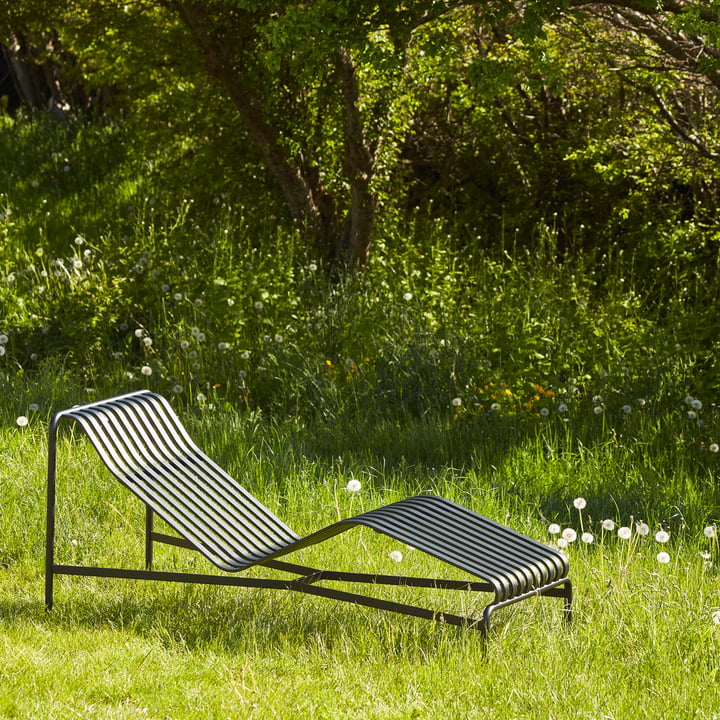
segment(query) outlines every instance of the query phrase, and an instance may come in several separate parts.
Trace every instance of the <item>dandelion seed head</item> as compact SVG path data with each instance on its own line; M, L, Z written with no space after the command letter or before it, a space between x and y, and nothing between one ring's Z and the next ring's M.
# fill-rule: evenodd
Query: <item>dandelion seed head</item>
M196 398L197 402L202 404L206 402L207 400L207 396L203 393L197 393Z
M561 537L557 539L556 543L558 547L562 549L566 549L568 546L568 541L563 537Z
M2 345L0 345L0 357L4 356L6 352L5 347Z
M347 482L346 489L351 492L357 492L361 489L362 485L360 481L356 479L352 479Z
M717 536L717 525L711 525L705 527L703 531L705 537L712 539Z
M552 523L548 528L548 532L553 535L555 535L560 534L561 530L560 526L556 523Z
M714 624L720 625L720 610L716 610L712 613L711 617Z
M178 292L177 292L173 294L173 299L178 302L182 300L184 298L183 297L182 293Z
M396 562L401 562L403 559L403 555L401 551L395 550L389 553L389 558Z
M262 302L260 301L256 301L254 304L254 308L259 311L263 309L264 306Z
M667 543L669 540L669 534L663 530L658 530L655 535L655 540L659 543Z
M636 533L642 536L646 536L649 534L650 530L649 526L645 522L639 521L641 522L636 523Z
M630 528L626 526L623 526L618 529L617 533L619 538L625 540L630 539L632 535L632 532Z
M243 351L240 356L242 360L248 360L250 357L250 352L246 350L247 351Z
M611 519L604 519L601 524L604 531L612 532L615 528L615 522Z
M183 386L179 384L175 384L173 387L173 392L176 394L181 394L183 391Z
M21 415L16 418L16 424L20 427L25 427L27 426L29 421L27 417Z
M200 298L196 298L194 301L194 305L197 307L201 307L203 304L203 300Z
M181 349L186 350L188 349L190 345L189 341L185 340L180 341L180 345Z
M462 404L462 399L459 397L457 397L452 399L451 404L455 407L460 407Z
M599 415L603 413L604 411L603 407L600 405L595 405L593 409L594 414Z
M582 497L577 497L573 502L573 506L577 509L581 510L585 508L587 503L586 504L586 499Z
M143 336L144 332L142 328L136 328L134 332L134 336L137 338L141 338Z
M218 350L222 351L227 350L229 346L227 342L221 342L219 343L218 344Z
M632 408L630 405L626 404L627 405L623 405L622 408L623 413L628 414L629 414L632 412Z
M697 417L697 413L693 410L689 410L687 413L687 415L688 419L693 420L695 420Z
M691 403L690 402L691 407L695 410L699 410L702 409L703 405L701 401L697 399L693 399Z
M558 412L562 413L566 413L568 411L568 407L565 403L561 403L558 407Z
M670 556L667 552L663 551L658 553L656 557L658 562L662 564L668 564L670 561Z
M148 376L152 375L152 367L146 365L142 367L140 371L144 376Z
M493 411L498 411L502 408L501 407L499 403L492 403L490 407L490 410Z
M603 404L603 397L599 395L594 395L592 399L593 404L599 405L598 404Z
M412 300L413 296L412 293L408 292L407 292L405 294L404 292L403 298L405 301L409 301Z
M688 395L684 399L684 403L687 405L691 405L694 399L693 397Z
M274 337L274 341L279 344L281 344L284 340L284 336L281 334L276 334Z
M714 453L718 453L720 450L720 446L716 443L711 443L709 446L709 450Z
M594 536L592 533L588 532L583 532L581 536L581 541L584 543L588 544L592 544L594 541Z
M142 341L144 346L148 347L152 346L153 342L152 338L148 337L144 337Z
M315 263L310 263L308 267L308 269L312 272L316 272L318 268L317 264Z
M575 542L577 535L576 531L572 528L565 528L562 533L562 537L569 543Z
M544 417L545 417L549 416L550 412L551 411L547 408L542 408L540 411L540 415Z

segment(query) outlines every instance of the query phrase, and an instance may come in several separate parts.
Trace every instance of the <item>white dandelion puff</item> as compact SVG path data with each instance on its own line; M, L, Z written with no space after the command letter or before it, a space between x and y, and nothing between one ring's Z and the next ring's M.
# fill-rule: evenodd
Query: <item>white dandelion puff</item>
M561 529L559 525L555 523L552 523L548 528L548 532L552 535L556 535L561 533Z
M29 421L27 417L21 415L16 418L16 424L20 427L25 427L27 426Z
M586 504L586 499L582 497L577 497L573 502L574 507L579 510L581 510L585 508L587 503Z
M650 530L649 526L645 522L639 521L641 522L636 523L636 533L642 536L646 536L649 534Z
M659 530L655 535L655 540L659 543L667 543L669 540L669 534L663 530Z
M455 397L451 402L451 404L455 407L460 407L462 404L462 399L459 397Z
M399 563L403 560L403 556L402 552L398 550L394 550L389 553L389 555L390 559L394 561Z
M657 561L662 564L668 564L670 561L670 555L666 552L662 551L657 554Z
M593 543L595 538L593 534L589 532L583 532L581 536L581 541L584 543L588 544L592 544Z
M604 531L612 532L615 528L616 524L615 523L612 519L604 519L601 524Z
M146 365L142 367L140 371L144 376L148 376L152 375L152 367Z
M703 532L706 537L711 539L717 537L717 529L716 525L711 525L705 527Z
M620 539L627 540L631 538L632 532L630 528L626 526L618 528L617 534Z
M569 543L573 543L577 539L577 535L576 531L572 528L565 528L562 533L562 537Z
M352 479L347 482L346 489L351 492L357 492L361 489L362 485L360 481L356 479Z

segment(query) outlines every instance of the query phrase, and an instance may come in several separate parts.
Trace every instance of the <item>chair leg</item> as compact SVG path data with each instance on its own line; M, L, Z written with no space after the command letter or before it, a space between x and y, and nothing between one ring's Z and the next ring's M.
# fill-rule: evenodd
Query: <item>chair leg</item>
M145 534L145 565L147 570L151 570L153 562L153 512L151 508L146 505Z

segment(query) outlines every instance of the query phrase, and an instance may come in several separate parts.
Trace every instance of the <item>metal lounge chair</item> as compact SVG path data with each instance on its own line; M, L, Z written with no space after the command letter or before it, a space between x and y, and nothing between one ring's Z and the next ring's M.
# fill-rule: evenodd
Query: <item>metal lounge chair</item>
M53 416L49 430L46 557L46 606L53 607L53 580L56 575L97 576L292 590L486 631L492 611L538 594L564 598L565 617L570 618L572 591L566 558L555 550L443 498L430 495L415 496L341 521L301 538L197 447L164 397L144 390L60 411ZM111 473L146 505L145 569L133 569L56 564L55 560L56 452L58 422L67 418L79 424ZM473 577L467 581L382 575L317 569L277 560L281 556L328 539L355 526L366 526L455 566ZM474 619L326 587L320 581L335 581L488 592L494 595L481 617ZM233 573L258 565L287 573L292 577L279 579L230 575L153 571L153 542L165 543L198 551L221 570ZM153 516L161 517L179 536L154 531Z

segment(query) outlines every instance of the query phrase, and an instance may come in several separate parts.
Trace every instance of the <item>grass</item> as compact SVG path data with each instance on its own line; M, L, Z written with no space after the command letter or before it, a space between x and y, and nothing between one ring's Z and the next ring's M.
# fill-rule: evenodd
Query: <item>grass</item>
M236 198L224 188L203 187L203 203L167 189L191 187L189 180L155 183L142 169L152 164L151 146L134 153L131 125L82 123L62 125L1 119L0 220L0 717L6 718L414 718L719 718L717 663L720 601L717 540L703 533L720 521L717 338L717 275L693 252L713 253L714 230L690 223L660 237L652 229L631 258L618 251L559 259L552 225L495 249L446 221L382 217L371 266L363 275L329 278L307 246L277 218L268 199ZM147 386L168 396L201 446L299 533L414 493L438 493L549 543L558 542L549 526L594 534L592 545L577 539L567 547L576 591L574 623L566 627L558 600L529 601L498 612L487 644L477 634L313 598L279 593L73 578L58 579L54 611L43 607L44 498L48 419L59 408ZM63 561L142 565L142 509L103 470L82 438L61 433L57 551ZM301 555L305 561L393 573L398 567L389 553L400 550L404 573L435 574L434 560L359 529ZM378 593L454 612L478 613L481 598L385 588ZM159 567L206 570L201 560L167 548L159 552ZM164 168L174 167L168 148L158 150ZM670 535L667 544L654 540L661 528ZM618 538L619 527L630 528L630 540Z
M446 495L536 537L553 542L547 522L595 532L594 544L572 543L567 550L576 590L574 624L563 624L559 600L530 601L498 612L487 645L474 633L324 600L275 592L79 578L58 578L55 609L47 614L43 605L44 422L37 418L24 429L7 425L2 430L2 568L0 576L0 717L34 718L347 717L380 718L483 717L506 718L714 718L718 708L717 670L720 630L712 615L720 606L716 566L718 542L703 535L709 496L682 497L682 484L674 487L686 507L683 516L668 516L666 504L646 496L642 509L588 489L603 487L604 478L627 473L624 453L601 448L561 459L550 454L546 443L535 441L508 450L504 463L493 471L476 465L413 463L412 450L428 426L406 427L382 467L384 432L359 448L343 446L332 432L236 416L186 418L204 447L301 534L342 516L416 492L431 491ZM99 465L86 441L64 434L60 444L58 553L63 560L139 567L142 561L142 509ZM438 572L433 561L386 538L358 530L304 553L300 560L393 573L399 567L388 555L393 549L403 551L402 572ZM391 588L377 592L449 610L478 611L482 599ZM160 566L206 570L202 561L165 547L158 552ZM609 518L634 529L629 542L601 529L600 521ZM634 523L641 517L649 522L650 535L637 535ZM669 543L659 543L652 537L660 526L669 530ZM582 515L572 504L578 495L587 495ZM345 489L350 478L362 482L358 493ZM671 561L663 565L655 556L667 550Z

